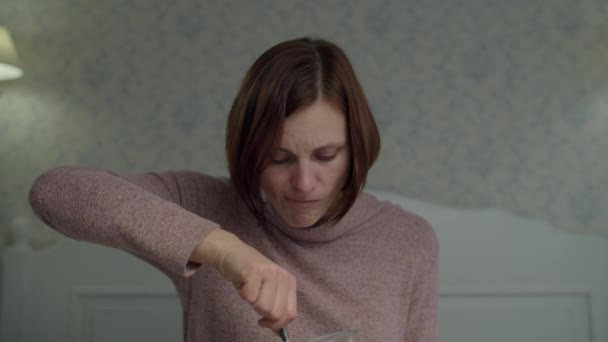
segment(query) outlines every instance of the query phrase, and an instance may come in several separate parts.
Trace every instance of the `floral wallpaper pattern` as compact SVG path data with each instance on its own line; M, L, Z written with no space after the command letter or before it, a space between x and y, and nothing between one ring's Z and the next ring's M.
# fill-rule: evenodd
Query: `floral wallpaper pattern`
M608 235L608 5L604 0L504 1L461 0L411 1L389 0L365 1L303 1L185 0L181 1L5 0L0 8L0 24L10 29L25 69L25 78L0 84L0 226L5 233L14 215L31 215L26 194L34 178L45 169L65 164L78 164L128 172L180 168L196 169L215 175L226 175L223 144L227 112L246 69L261 52L283 40L306 35L327 38L342 46L352 60L376 116L384 140L381 155L367 183L375 189L395 191L418 199L456 207L499 207L520 215L544 219L562 230Z

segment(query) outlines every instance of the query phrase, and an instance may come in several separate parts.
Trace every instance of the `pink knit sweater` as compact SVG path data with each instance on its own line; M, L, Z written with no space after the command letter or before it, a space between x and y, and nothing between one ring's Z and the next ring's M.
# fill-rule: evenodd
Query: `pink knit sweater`
M166 274L174 283L183 307L184 341L279 341L270 331L257 326L258 314L238 296L238 292L211 267L192 263L188 259L195 247L217 226L236 234L242 240L294 274L297 280L298 318L287 327L293 342L305 341L309 338L346 329L356 329L361 341L391 341L436 342L438 293L437 284L438 260L438 243L433 230L425 220L390 203L381 201L363 192L346 216L337 224L301 229L291 228L268 206L269 225L261 226L238 196L228 180L188 171L177 171L141 174L120 174L96 169L68 166L47 171L36 180L30 192L30 203L37 215L48 225L69 237L123 249L150 263Z

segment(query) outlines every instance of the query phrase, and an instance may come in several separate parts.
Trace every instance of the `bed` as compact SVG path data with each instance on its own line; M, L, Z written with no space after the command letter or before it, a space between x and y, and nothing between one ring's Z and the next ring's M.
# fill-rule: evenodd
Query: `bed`
M470 210L443 207L409 198L396 193L377 191L370 191L379 197L397 204L424 217L434 226L441 244L439 342L499 342L504 341L533 342L608 342L608 238L560 232L542 221L518 217L497 209ZM2 309L0 319L1 340L8 342L67 341L80 342L127 341L132 342L181 341L181 317L179 303L170 281L152 267L122 251L62 238L52 245L40 250L32 248L33 230L40 222L30 219L15 219L11 228L13 243L5 249L2 258Z

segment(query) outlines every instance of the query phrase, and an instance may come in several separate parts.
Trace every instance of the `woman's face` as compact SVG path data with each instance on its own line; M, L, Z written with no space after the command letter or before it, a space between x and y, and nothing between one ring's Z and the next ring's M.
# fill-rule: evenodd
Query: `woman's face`
M279 146L271 152L270 163L261 176L261 186L272 206L288 225L294 227L310 227L323 217L339 196L346 180L350 163L350 154L348 150L345 115L334 105L321 98L310 106L301 109L293 113L285 120Z

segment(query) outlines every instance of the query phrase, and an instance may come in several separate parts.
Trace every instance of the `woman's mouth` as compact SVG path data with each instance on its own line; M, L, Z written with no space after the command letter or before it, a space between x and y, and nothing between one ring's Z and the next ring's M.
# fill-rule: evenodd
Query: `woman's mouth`
M288 202L303 203L314 203L319 201L320 200L314 199L302 199L286 198Z
M320 201L321 200L309 199L300 199L286 198L286 202L290 205L296 208L303 209L309 209L317 205Z

